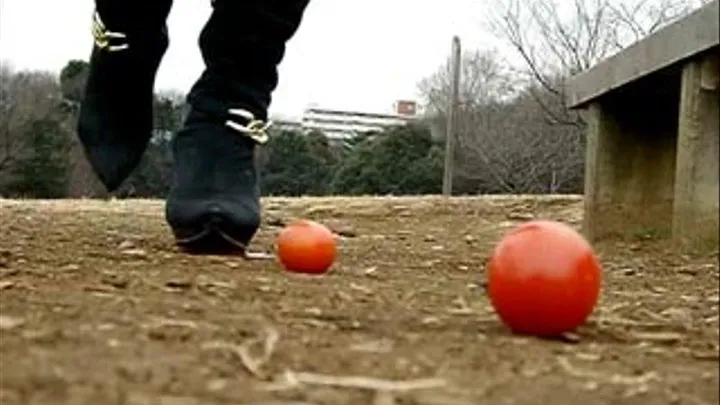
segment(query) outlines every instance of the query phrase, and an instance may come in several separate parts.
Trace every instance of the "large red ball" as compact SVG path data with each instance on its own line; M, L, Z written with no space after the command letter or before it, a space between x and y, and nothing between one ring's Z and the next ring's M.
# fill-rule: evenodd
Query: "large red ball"
M559 335L574 330L584 323L593 310L598 300L602 281L602 269L591 245L573 229L559 222L536 220L522 224L504 236L495 249L488 266L488 290L492 305L500 318L515 333L543 336Z
M335 260L337 253L337 244L335 236L328 228L317 222L306 220L299 220L288 225L281 231L276 240L277 256L281 264L289 271L310 274L321 274L327 272Z

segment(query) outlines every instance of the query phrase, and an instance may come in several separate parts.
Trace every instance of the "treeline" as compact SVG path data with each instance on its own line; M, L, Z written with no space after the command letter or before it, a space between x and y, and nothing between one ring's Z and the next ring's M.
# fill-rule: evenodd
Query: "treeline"
M522 63L514 66L493 50L470 50L463 55L457 123L457 144L454 156L454 194L575 193L582 192L586 125L581 112L569 110L565 104L567 78L698 7L709 0L612 0L600 2L576 0L569 7L550 0L494 0L482 26L515 51ZM448 63L419 83L424 105L431 114L410 127L394 128L334 144L320 133L273 132L270 142L258 152L264 195L328 195L435 194L441 191L444 152L442 136L450 86ZM74 131L87 69L85 61L70 61L60 73L17 71L4 64L0 65L0 196L45 198L97 196L105 194L87 163ZM182 94L165 92L155 95L155 134L142 163L117 194L121 196L163 197L168 190L172 164L169 142L186 113Z
M347 142L331 142L321 133L306 134L290 131L272 131L269 142L258 149L257 162L261 177L261 190L263 194L276 196L333 195L437 194L441 191L442 173L442 152L440 147L432 143L429 132L421 126L397 127L381 133L367 134ZM163 197L168 190L172 163L169 137L155 137L142 164L118 192L118 196L151 197Z
M322 134L272 130L269 143L258 149L258 166L262 177L261 188L264 195L389 195L436 194L442 191L444 140L430 131L437 119L427 118L408 126L389 128L382 132L364 134L344 141L332 141ZM38 198L103 197L106 193L91 171L75 133L77 116L88 66L85 61L70 61L57 77L49 72L14 71L6 65L0 71L0 91L3 97L0 112L0 195L6 197ZM505 99L489 97L475 104L465 103L459 118L460 132L455 160L454 194L578 192L582 179L581 149L563 140L555 140L563 129L544 124L528 93ZM120 197L163 197L169 190L173 163L170 145L173 134L181 127L186 108L184 97L178 93L160 93L155 96L154 134L142 163L114 195ZM442 91L442 82L427 93ZM537 114L527 114L528 108Z
M258 151L258 164L262 178L262 190L264 195L385 195L438 194L442 189L444 140L431 135L432 119L419 119L415 124L362 135L339 142L330 140L321 133L305 133L271 130L271 140ZM13 71L5 65L0 72L0 90L3 94L0 121L0 195L6 197L49 198L105 196L105 192L90 169L75 134L76 122L87 65L81 61L70 61L57 78L48 72ZM542 117L524 114L530 99L521 96L505 101L493 99L462 112L460 119L459 149L456 158L455 194L577 192L582 179L581 160L568 159L568 155L581 153L580 149L566 142L551 141L560 134L556 128L541 123ZM183 96L176 93L156 94L154 135L140 165L115 195L122 197L163 197L169 190L173 162L170 147L172 136L181 126L186 107ZM473 123L470 117L482 114L491 124ZM487 130L478 135L468 129L490 128L495 132ZM472 159L468 157L482 152L482 158Z
M258 151L258 165L261 173L263 194L288 196L342 194L433 194L441 191L443 148L433 142L427 125L419 124L406 127L391 128L384 132L367 134L342 142L332 142L322 134L272 130L271 140ZM14 71L5 64L0 71L0 90L3 96L0 111L0 195L4 197L49 198L105 196L104 192L88 165L75 133L77 114L88 64L81 61L70 61L57 78L49 72ZM163 197L169 190L173 162L170 147L172 136L180 127L186 110L183 96L173 93L156 94L154 135L140 165L115 195L121 197Z

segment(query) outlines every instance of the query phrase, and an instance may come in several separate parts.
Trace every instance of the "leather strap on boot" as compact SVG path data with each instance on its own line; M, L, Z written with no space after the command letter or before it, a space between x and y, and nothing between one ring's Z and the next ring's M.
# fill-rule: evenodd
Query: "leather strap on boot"
M127 42L127 36L125 33L109 31L103 22L99 12L95 11L93 16L92 27L92 33L94 40L96 46L100 49L106 50L111 52L115 52L125 50L129 48L129 44Z

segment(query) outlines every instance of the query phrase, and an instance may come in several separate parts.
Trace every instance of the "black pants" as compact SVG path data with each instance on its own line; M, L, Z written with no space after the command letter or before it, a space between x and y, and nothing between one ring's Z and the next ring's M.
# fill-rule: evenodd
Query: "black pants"
M206 112L224 115L229 108L244 108L254 113L257 119L266 119L272 91L276 88L278 81L277 67L284 56L286 43L294 34L298 28L309 0L212 0L213 11L199 38L199 44L206 68L189 93L188 100L193 108ZM96 0L96 8L109 28L118 27L130 37L147 35L163 31L173 0Z

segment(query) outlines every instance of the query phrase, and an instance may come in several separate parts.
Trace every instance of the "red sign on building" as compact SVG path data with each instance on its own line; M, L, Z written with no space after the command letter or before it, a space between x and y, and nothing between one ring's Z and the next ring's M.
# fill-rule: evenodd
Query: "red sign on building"
M401 115L412 116L416 115L417 109L416 102L407 100L400 100L395 103L395 113Z

